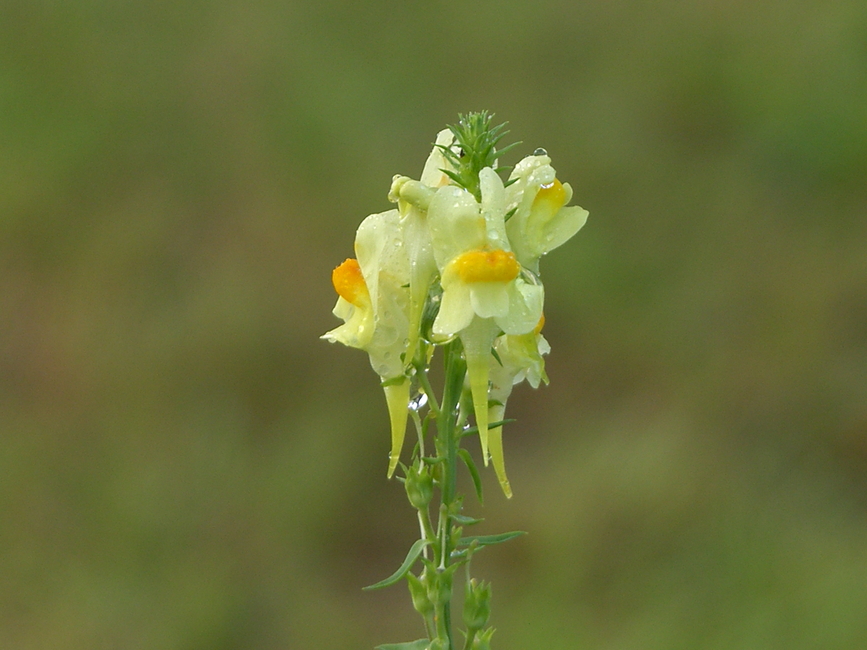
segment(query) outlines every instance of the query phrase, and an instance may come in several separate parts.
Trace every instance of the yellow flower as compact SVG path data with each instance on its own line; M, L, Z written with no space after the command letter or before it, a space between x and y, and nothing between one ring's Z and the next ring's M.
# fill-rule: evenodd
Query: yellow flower
M481 203L467 190L453 186L441 187L430 199L428 210L428 223L435 260L441 274L442 297L439 312L433 324L433 333L447 339L457 335L463 344L477 425L485 464L488 460L488 378L491 345L499 331L514 335L525 334L532 331L541 317L544 297L543 287L532 274L524 272L518 259L511 249L506 230L504 185L498 175L490 168L483 168L479 174L481 194Z
M410 293L409 336L405 363L411 363L416 353L423 311L427 297L437 271L427 224L427 211L429 203L436 189L448 183L449 178L441 169L450 169L450 165L439 146L450 146L453 141L453 134L448 128L438 134L435 145L425 164L420 181L416 181L404 176L394 176L388 199L398 204L402 232L410 267L409 284Z
M539 259L548 252L560 246L572 237L587 221L588 211L576 206L563 207L572 199L571 185L559 181L547 155L526 156L514 169L510 176L511 183L506 189L506 203L509 210L516 210L505 225L509 238L520 264L534 272L538 272Z
M333 284L339 296L333 313L344 320L344 324L326 333L322 338L368 351L372 367L382 379L390 416L392 444L388 476L392 475L397 464L406 429L410 391L410 382L404 371L404 358L409 338L409 261L404 249L399 214L397 209L367 217L358 228L355 244L356 259L348 259L331 273Z
M434 256L441 274L442 300L433 328L434 333L448 338L465 330L474 317L491 318L507 334L520 334L532 331L541 316L544 295L542 286L529 274L524 273L506 235L504 192L503 183L492 169L484 167L479 174L482 196L481 204L466 190L453 186L441 187L429 201L428 220Z
M550 352L550 346L540 331L545 319L541 319L534 331L523 335L504 335L497 338L494 344L494 349L497 355L490 363L489 422L501 421L504 417L507 400L511 393L513 386L526 379L535 389L541 382L548 383L548 379L544 369L544 360L541 356ZM504 494L509 498L512 494L511 489L505 470L502 437L502 425L490 429L489 435L489 445L491 460Z

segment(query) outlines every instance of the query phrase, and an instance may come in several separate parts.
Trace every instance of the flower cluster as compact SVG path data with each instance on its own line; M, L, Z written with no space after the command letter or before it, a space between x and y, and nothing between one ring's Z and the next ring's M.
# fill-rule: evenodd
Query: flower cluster
M392 445L388 474L392 475L399 460L415 376L424 371L435 346L459 339L467 366L466 383L486 465L490 457L505 494L511 496L503 459L502 424L507 400L514 385L526 379L534 388L546 379L543 356L550 349L542 334L544 289L539 277L540 258L572 237L585 223L588 213L580 207L567 205L573 196L571 186L558 180L548 155L541 149L517 163L505 183L497 166L499 127L490 130L487 115L464 117L459 125L441 132L418 180L396 175L387 196L398 208L366 217L357 230L354 259L348 259L334 270L332 280L339 297L333 313L345 322L322 338L365 350L382 381L391 419Z

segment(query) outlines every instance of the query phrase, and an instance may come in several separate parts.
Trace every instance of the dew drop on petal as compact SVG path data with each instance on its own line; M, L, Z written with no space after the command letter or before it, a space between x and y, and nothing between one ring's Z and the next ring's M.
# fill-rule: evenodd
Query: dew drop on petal
M547 151L543 148L538 148L534 150L533 155L536 156L542 156L547 155Z

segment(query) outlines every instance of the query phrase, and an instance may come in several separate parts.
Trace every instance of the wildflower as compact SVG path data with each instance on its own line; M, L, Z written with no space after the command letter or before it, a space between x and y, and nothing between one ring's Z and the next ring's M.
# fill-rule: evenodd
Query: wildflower
M355 244L356 259L349 259L335 269L332 275L333 284L339 296L333 314L344 320L344 324L326 333L322 338L367 351L372 366L382 380L390 417L392 443L388 476L392 475L397 464L405 433L410 395L410 382L404 371L404 360L409 334L409 262L403 246L403 237L398 210L393 210L367 217L358 228Z
M524 273L507 237L505 217L505 190L500 178L489 166L479 172L481 203L466 189L453 186L441 187L431 198L428 209L428 222L435 260L441 274L442 297L439 312L433 324L433 333L448 339L458 334L464 347L468 376L485 465L488 461L488 376L491 345L499 331L513 335L525 334L532 331L541 317L544 297L543 287L530 274Z
M550 352L550 346L541 333L544 317L532 332L521 335L503 335L497 338L493 347L495 354L490 361L490 374L491 384L489 396L488 417L490 422L500 421L504 418L507 401L515 385L526 379L533 388L538 388L541 382L548 383L548 379L544 369L544 360L541 356ZM492 463L504 494L508 497L512 496L511 488L505 470L502 437L502 424L489 430L489 448Z
M440 149L452 145L453 135L448 128L438 134L435 145L424 166L420 181L416 181L404 176L394 176L388 199L398 204L403 240L406 245L410 271L409 278L410 301L409 322L409 337L405 362L411 363L416 354L424 305L437 271L427 224L427 209L435 190L449 182L449 177L441 170L450 168L450 164Z
M585 223L589 213L578 206L563 207L572 199L571 185L559 181L547 155L535 155L526 157L516 165L510 176L511 183L506 189L506 202L508 210L515 210L505 226L517 258L522 265L534 273L538 273L539 260L543 255L567 242Z

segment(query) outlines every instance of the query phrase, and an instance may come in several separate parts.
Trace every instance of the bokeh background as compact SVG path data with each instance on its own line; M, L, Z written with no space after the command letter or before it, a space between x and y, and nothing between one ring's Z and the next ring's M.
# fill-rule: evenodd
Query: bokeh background
M350 254L355 227L367 214L384 210L393 174L418 176L436 132L464 111L491 109L522 143L511 161L544 146L591 216L582 233L544 260L550 387L515 390L505 444L515 498L506 502L488 471L485 505L468 504L467 513L487 517L479 533L524 529L531 534L478 555L474 573L494 582L495 647L507 649L856 649L867 645L867 6L862 0L445 2L216 0L128 2L0 2L0 647L17 650L130 649L192 650L353 649L418 638L422 631L403 586L366 594L359 589L392 573L418 532L399 483L386 480L387 418L379 386L364 354L316 339L335 325L330 270Z

